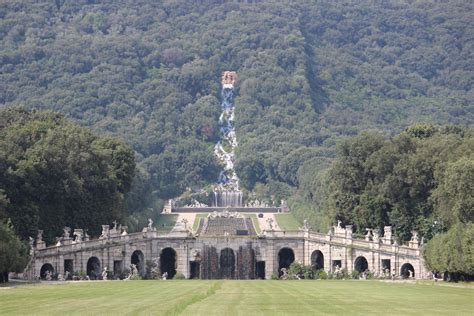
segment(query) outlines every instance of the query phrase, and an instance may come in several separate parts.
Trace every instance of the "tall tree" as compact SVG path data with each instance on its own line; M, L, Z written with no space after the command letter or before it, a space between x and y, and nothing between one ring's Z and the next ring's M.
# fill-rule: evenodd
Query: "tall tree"
M11 108L0 110L0 172L4 175L0 180L0 187L10 202L6 208L6 216L10 218L16 230L23 239L36 235L36 229L43 229L48 240L60 233L63 226L75 227L89 229L91 233L99 233L100 223L107 223L121 218L124 196L129 191L134 174L135 163L133 151L120 141L107 137L100 137L66 120L60 115L49 112L26 112L20 109Z

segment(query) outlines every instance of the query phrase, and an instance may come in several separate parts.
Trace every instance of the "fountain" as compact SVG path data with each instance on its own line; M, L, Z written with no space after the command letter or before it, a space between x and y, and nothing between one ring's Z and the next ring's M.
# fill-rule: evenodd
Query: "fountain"
M214 148L214 153L223 165L223 170L220 172L217 185L214 189L214 206L219 207L241 207L243 204L243 197L242 193L239 189L239 179L236 174L234 167L235 153L235 149L238 144L234 126L235 108L233 104L233 91L236 78L236 73L231 71L225 71L222 76L222 101L221 106L222 112L219 118L220 134L220 139L216 144Z

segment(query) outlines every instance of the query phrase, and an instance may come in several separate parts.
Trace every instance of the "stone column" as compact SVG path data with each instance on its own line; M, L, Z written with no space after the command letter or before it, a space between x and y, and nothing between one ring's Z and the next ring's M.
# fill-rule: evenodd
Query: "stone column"
M271 278L274 273L278 273L278 260L274 260L276 259L278 255L275 251L274 240L266 240L264 241L265 245L265 278L267 279L271 279Z

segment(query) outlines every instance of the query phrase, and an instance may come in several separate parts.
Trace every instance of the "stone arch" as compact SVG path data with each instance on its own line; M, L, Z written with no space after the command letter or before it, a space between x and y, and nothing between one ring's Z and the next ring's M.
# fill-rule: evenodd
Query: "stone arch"
M323 253L319 250L315 250L311 255L311 264L312 268L314 271L322 269L324 269L324 257Z
M167 247L162 250L160 256L160 270L162 274L167 273L167 278L170 279L174 277L176 273L177 261L177 255L176 251L172 248L171 247Z
M94 257L90 257L87 262L87 274L91 280L96 280L100 278L101 276L101 265L100 261L97 257L93 256Z
M137 265L136 266L136 267L140 276L144 277L146 273L145 268L145 260L143 252L139 250L136 250L132 253L131 258L131 264Z
M47 279L46 278L47 271L49 271L51 276L52 277L54 273L54 269L52 265L50 263L46 263L44 264L43 264L40 270L40 278L43 280Z
M290 265L294 262L295 258L294 251L290 248L286 247L279 249L278 256L278 274L281 276L283 274L280 269L284 268L288 269Z
M406 263L402 265L400 269L400 276L405 279L409 278L411 276L413 279L415 276L415 271L413 265L409 263ZM411 274L410 276L410 272L411 270Z
M368 270L368 263L367 259L363 256L358 256L354 262L354 270L360 273L364 272L364 271Z
M223 279L234 279L235 277L235 255L233 249L229 248L225 248L221 250L220 255L219 261L220 273L220 277Z

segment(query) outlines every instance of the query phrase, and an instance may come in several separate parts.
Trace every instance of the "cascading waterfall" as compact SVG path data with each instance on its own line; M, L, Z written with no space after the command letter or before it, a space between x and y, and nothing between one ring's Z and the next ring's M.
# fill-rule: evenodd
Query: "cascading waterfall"
M234 83L236 78L236 72L225 71L222 76L222 101L221 106L222 112L219 118L220 134L220 139L216 144L214 148L214 153L223 164L223 170L219 173L218 183L214 190L215 202L215 206L226 207L238 207L242 206L242 193L239 189L239 179L236 174L234 167L235 155L235 149L238 145L234 125L235 108L233 102Z

